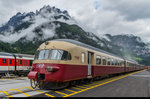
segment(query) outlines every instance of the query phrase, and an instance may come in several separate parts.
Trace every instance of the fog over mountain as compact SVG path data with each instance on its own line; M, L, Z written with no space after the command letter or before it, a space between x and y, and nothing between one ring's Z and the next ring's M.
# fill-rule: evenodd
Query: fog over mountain
M37 13L32 12L28 13L24 13L22 14L19 12L9 20L7 24L6 24L0 28L1 35L0 36L1 41L11 43L15 42L24 37L26 37L26 40L32 41L34 37L38 37L37 36L35 33L36 28L41 27L39 26L43 26L46 28L42 28L41 32L43 33L43 38L46 39L54 36L56 27L59 27L59 25L56 25L51 22L57 21L69 24L69 25L74 24L75 24L75 21L69 16L67 11L63 11L63 13L60 9L53 7L52 8L49 6L45 6L38 11L35 12ZM51 23L52 24L48 25L50 21Z
M74 18L78 23L80 27L81 27L87 32L93 32L96 36L101 36L105 34L117 35L124 34L133 34L133 35L141 37L142 41L146 42L144 43L150 42L150 18L149 14L150 10L150 5L149 7L150 1L148 0L20 0L22 1L14 0L1 0L0 3L0 17L1 21L0 22L0 26L3 24L7 23L10 18L18 12L24 13L24 12L28 13L29 12L36 12L36 10L42 8L44 4L45 5L49 5L54 6L61 9L62 10L66 10L69 12L70 16Z

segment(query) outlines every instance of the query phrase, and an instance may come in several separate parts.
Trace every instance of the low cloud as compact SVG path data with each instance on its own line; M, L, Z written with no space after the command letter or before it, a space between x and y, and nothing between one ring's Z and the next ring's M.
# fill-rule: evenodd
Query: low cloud
M1 24L7 22L11 16L15 15L18 12L26 12L35 11L39 9L45 5L56 6L56 7L61 9L62 10L67 10L69 13L85 31L92 32L96 34L96 35L100 37L104 34L108 33L113 35L120 34L132 34L141 37L143 41L148 42L150 42L150 32L150 5L149 7L150 1L148 0L79 0L81 1L73 0L28 0L26 3L26 0L22 0L18 2L17 1L19 0L15 0L12 2L11 0L7 1L2 0L4 1L0 1L0 18L2 23L0 23ZM7 10L6 8L7 5Z
M71 25L76 23L75 22L73 18L70 18L70 20L65 20L65 19L61 17L60 19L55 19L54 16L64 15L65 17L65 14L61 14L54 11L53 13L53 10L50 14L46 9L46 8L41 10L40 11L38 15L32 16L32 18L28 17L27 16L24 20L23 18L23 22L29 22L33 23L26 29L23 29L16 32L15 33L13 27L10 27L10 31L8 32L4 32L4 35L1 34L0 36L0 40L4 42L7 42L12 43L18 41L20 39L25 37L27 39L25 40L31 41L35 38L38 38L39 36L38 34L42 35L42 39L45 39L53 37L55 34L55 29L59 27L60 25L58 24L56 25L52 22L57 21L61 22L66 23ZM34 31L37 29L41 29L40 30L38 33ZM26 15L26 13L22 14L19 15Z

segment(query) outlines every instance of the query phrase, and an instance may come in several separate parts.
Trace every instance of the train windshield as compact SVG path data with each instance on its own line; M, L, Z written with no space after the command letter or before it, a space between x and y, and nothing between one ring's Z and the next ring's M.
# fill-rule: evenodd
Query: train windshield
M35 55L35 59L41 60L46 59L48 59L48 55L50 51L51 50L39 50L41 51L37 51Z
M35 60L43 60L47 59L54 60L71 60L71 54L69 52L62 50L39 50L41 51L37 51L35 55Z

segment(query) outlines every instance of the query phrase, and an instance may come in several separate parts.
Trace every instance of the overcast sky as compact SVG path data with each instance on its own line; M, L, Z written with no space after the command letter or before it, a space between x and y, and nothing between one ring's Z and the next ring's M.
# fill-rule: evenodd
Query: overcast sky
M139 36L146 42L150 42L150 0L0 0L0 25L4 24L6 22L14 15L18 12L28 12L32 11L34 12L39 9L46 5L54 6L61 9L62 10L67 10L72 17L76 19L82 28L86 31L92 32L100 36L108 33L113 35L120 34L133 34L137 36Z

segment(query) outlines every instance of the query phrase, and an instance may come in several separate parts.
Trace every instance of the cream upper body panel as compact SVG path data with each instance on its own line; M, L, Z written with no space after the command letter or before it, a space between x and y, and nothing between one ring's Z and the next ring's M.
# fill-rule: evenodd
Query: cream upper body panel
M42 63L40 62L45 63L52 63L67 64L74 64L78 65L78 64L82 65L87 65L86 62L83 64L83 63L81 64L81 53L86 51L84 50L86 49L82 49L79 45L78 47L77 45L62 41L61 42L59 41L49 41L47 45L44 43L36 50L48 49L50 50L54 49L55 51L55 49L60 50L64 50L69 52L70 54L71 52L71 60L63 61L65 60L35 60L34 63Z
M106 57L106 61L108 57L109 58L116 60L123 61L125 61L121 58L117 57L101 52L97 51L87 48L73 44L68 42L62 41L48 41L46 45L46 43L41 44L41 46L36 50L48 49L50 50L55 49L64 50L69 52L70 54L71 52L72 59L67 61L59 60L35 60L34 63L51 63L66 64L70 64L83 65L87 65L88 63L88 52L90 52L94 53L92 60L92 65L96 65L96 56ZM81 54L84 53L85 55L85 62L83 63L82 64L81 57L82 59Z

